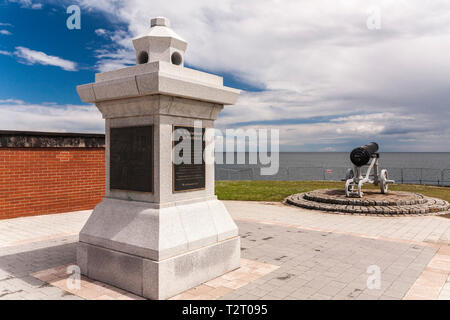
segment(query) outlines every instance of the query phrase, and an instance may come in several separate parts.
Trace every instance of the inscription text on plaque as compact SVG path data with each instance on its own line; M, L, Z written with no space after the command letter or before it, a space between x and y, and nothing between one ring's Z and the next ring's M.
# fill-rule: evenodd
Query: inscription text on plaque
M199 129L195 130L194 127L180 126L174 126L174 131L179 129L189 131L190 143L190 155L184 158L190 159L190 163L173 164L173 174L174 176L173 181L174 185L173 189L175 192L180 191L184 191L200 189L205 189L205 163L203 157L205 146L204 138L205 130L204 128L200 130ZM181 137L176 141L174 141L174 146L183 141L183 137ZM187 152L183 148L178 156L183 157L183 152ZM202 148L197 148L198 145Z
M139 127L110 128L110 188L133 191L148 192L153 192L153 126L143 126Z

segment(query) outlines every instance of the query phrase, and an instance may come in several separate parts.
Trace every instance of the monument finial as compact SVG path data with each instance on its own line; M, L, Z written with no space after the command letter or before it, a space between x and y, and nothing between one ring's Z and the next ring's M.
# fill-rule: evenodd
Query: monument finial
M151 24L150 22L151 27L158 26L170 27L170 20L168 18L160 16L161 17L156 17L151 19Z
M168 18L164 17L156 17L151 19L150 23L151 27L146 33L133 40L133 44L136 51L136 64L144 64L159 61L167 62L182 67L184 66L184 56L187 46L187 42L173 31L170 27L170 22Z

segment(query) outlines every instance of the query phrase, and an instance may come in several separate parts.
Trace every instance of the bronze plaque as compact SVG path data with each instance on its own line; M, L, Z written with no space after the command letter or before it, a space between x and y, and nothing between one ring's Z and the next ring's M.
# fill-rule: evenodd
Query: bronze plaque
M153 130L153 126L143 126L139 127L110 128L110 188L133 191L148 192L153 192Z
M178 126L174 126L174 130L183 129L189 132L190 146L190 154L183 158L190 159L190 163L173 164L173 189L175 192L180 191L184 191L200 189L205 189L205 163L203 157L205 147L205 143L204 139L205 129L197 130L199 132L195 132L194 127ZM181 151L174 148L174 152L179 152L178 157L184 157L183 153L187 151L181 147ZM183 137L181 137L176 141L173 142L175 147L183 141ZM200 148L195 148L196 144L200 146ZM198 144L195 143L196 140ZM174 155L174 157L178 155Z

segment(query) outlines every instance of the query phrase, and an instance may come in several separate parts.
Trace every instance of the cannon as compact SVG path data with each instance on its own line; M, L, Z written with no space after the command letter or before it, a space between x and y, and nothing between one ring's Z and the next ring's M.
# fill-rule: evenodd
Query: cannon
M345 178L346 183L345 187L346 197L363 197L362 187L364 183L372 183L377 186L380 185L381 194L384 194L388 192L388 185L396 181L388 179L388 171L384 168L379 173L379 155L378 151L379 147L377 143L373 142L353 149L350 155L350 159L353 164L353 169L348 169ZM366 173L363 176L362 169L364 166L368 166ZM373 169L374 170L373 177L371 174Z

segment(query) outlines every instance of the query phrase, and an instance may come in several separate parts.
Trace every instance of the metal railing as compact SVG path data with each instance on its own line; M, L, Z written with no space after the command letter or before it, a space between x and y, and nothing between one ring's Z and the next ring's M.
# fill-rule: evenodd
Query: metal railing
M215 176L216 180L291 180L295 181L320 180L339 181L344 178L348 167L280 167L277 174L268 176L261 175L259 166L229 165L216 165L215 170ZM450 186L450 169L416 168L387 168L389 173L389 178L395 180L396 183L423 184L441 186Z

